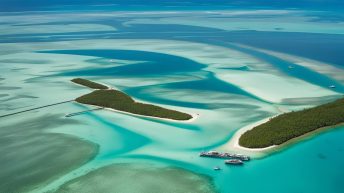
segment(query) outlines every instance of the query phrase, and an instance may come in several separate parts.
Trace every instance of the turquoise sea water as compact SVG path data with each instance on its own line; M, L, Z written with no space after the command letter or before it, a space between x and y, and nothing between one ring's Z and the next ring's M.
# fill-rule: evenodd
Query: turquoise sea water
M154 164L184 169L210 177L220 193L325 193L339 193L343 192L344 164L344 127L337 128L297 143L279 152L253 160L240 167L225 166L221 159L202 158L198 157L199 151L223 148L237 130L247 125L277 114L284 110L298 110L342 97L344 92L344 71L341 57L344 31L341 14L336 12L325 13L307 10L271 9L218 9L214 10L198 9L151 9L119 10L101 5L94 9L86 6L70 12L74 7L43 7L47 12L2 13L0 27L0 115L72 99L89 92L91 90L69 83L70 78L83 77L120 89L138 100L200 115L194 122L182 123L129 115L102 110L89 112L67 118L66 114L88 110L90 107L74 103L69 103L10 116L0 122L1 141L7 144L1 150L0 163L7 162L14 149L23 153L11 167L0 169L7 172L0 175L0 180L6 182L10 173L26 173L33 176L41 171L40 163L45 163L44 155L35 154L38 140L22 137L33 133L38 136L42 134L55 136L63 142L65 133L75 140L96 145L98 152L88 158L78 166L62 172L51 170L45 181L32 181L34 188L31 192L37 193L55 190L71 181L84 183L82 176L111 164ZM78 149L71 146L51 143L49 158L68 162L72 158L61 155L61 150ZM260 50L261 48L290 55L292 59ZM19 182L23 176L13 176L11 183ZM133 180L123 181L123 187L129 187ZM116 180L110 173L103 179ZM5 182L0 188L0 193L7 188ZM214 166L220 166L222 171L213 171ZM172 182L162 180L160 187ZM279 23L284 23L284 28L280 30ZM299 63L293 62L298 57ZM330 84L336 87L329 89ZM76 23L76 29L71 30ZM15 128L12 134L10 128ZM251 26L255 22L260 24Z
M264 192L280 192L284 193L291 192L340 192L343 187L341 178L343 177L344 162L343 154L344 144L339 139L344 137L344 131L342 127L335 130L321 134L315 138L301 142L287 149L273 155L268 158L257 160L251 164L247 165L242 169L236 167L233 172L229 171L226 177L221 179L222 186L226 188L225 192L257 192L257 190Z

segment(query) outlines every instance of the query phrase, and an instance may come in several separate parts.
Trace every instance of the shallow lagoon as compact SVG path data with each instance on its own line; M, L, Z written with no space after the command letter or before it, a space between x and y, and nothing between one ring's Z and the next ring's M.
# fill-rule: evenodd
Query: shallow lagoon
M0 123L0 130L12 134L8 125L19 120L26 122L33 120L40 122L47 120L54 126L48 124L44 131L55 137L57 141L70 140L79 145L63 147L71 154L62 158L70 161L73 157L78 167L70 168L62 165L61 173L52 170L45 183L36 177L34 189L18 181L18 187L31 189L35 192L55 191L62 187L68 192L74 184L89 183L88 172L95 179L104 167L120 167L123 163L130 171L148 165L153 169L163 167L182 168L193 172L175 170L170 174L166 172L165 177L172 180L161 180L162 186L179 186L174 174L186 174L207 188L212 187L212 180L219 192L277 192L341 192L342 188L340 182L343 177L344 149L342 141L344 129L337 129L297 144L282 152L276 153L262 159L254 160L242 167L226 167L221 160L198 158L199 151L218 148L229 140L236 130L248 124L279 113L279 108L295 110L321 103L344 94L342 83L322 72L333 68L338 69L331 72L339 77L344 70L339 65L324 64L319 71L307 67L308 76L303 76L304 71L298 71L296 75L284 68L291 63L283 58L278 58L277 65L271 55L257 55L258 48L251 47L254 51L249 52L219 43L229 41L226 37L232 28L217 30L204 27L200 34L199 29L187 25L195 21L173 20L175 29L164 30L164 24L144 25L151 23L151 18L160 17L153 13L138 14L122 13L89 14L81 12L56 15L44 14L29 21L17 16L2 16L14 24L29 23L33 28L43 22L48 23L58 19L66 23L77 23L82 15L83 22L115 25L117 32L110 28L104 28L108 32L82 31L73 33L60 31L60 34L26 34L1 36L0 53L2 87L0 113L5 114L28 108L72 99L90 91L88 89L70 83L69 80L75 76L83 76L123 90L137 99L191 113L199 113L200 117L193 123L178 123L138 117L106 111L95 111L65 119L64 114L82 111L91 107L70 103L16 115ZM20 144L18 140L5 140L6 136L2 135L3 139L9 146L2 147L3 155L11 154L13 148ZM33 123L14 126L33 133L40 129L41 125ZM213 13L204 14L192 11L193 17L205 19L201 26L206 26L209 21L206 17L214 17ZM288 24L287 32L299 27L308 18L298 14L296 18L303 18L300 25ZM41 149L29 144L20 151L27 152L35 152ZM10 167L13 173L19 173L29 169L19 165ZM275 12L278 16L293 18L293 12ZM217 17L216 22L227 22L234 19L226 19L228 12L224 12L221 19ZM132 179L120 181L124 188L132 185ZM61 152L49 147L52 152L51 158L55 158ZM117 174L106 173L106 178L117 180ZM263 25L270 25L274 20L269 16L259 15L270 22ZM56 120L46 119L45 115L53 112ZM341 31L332 22L323 26L331 25L335 32ZM328 84L338 84L338 89L327 89ZM178 17L178 13L169 13L164 20L171 20L168 16ZM213 166L221 165L222 171L213 171ZM94 155L90 144L94 144L98 152ZM83 149L83 155L72 154L79 149ZM315 79L313 74L323 74L321 79ZM322 36L332 32L321 29ZM88 30L99 26L86 25ZM286 94L275 93L282 88ZM309 31L310 27L294 31ZM31 156L20 158L15 158L18 162ZM43 161L33 159L33 163L38 164ZM258 13L249 11L245 14L253 15ZM144 182L137 188L146 188ZM255 32L251 32L250 38L254 39ZM279 35L275 30L270 36ZM209 181L203 174L214 179ZM139 22L136 17L140 17L140 25L134 25ZM6 180L6 176L2 173L1 178ZM269 84L279 82L274 87ZM86 164L82 161L92 159ZM220 27L218 23L212 27ZM310 55L300 53L305 57ZM4 156L0 161L6 161ZM338 35L339 41L343 37Z

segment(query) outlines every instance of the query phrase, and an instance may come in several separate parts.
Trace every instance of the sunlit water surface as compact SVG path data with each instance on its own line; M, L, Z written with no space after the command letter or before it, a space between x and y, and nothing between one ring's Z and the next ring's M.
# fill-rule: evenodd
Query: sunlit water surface
M202 11L156 12L112 12L108 11L92 13L86 11L70 12L3 14L0 26L7 31L0 31L0 113L6 114L53 103L71 100L91 90L72 84L69 80L76 77L88 78L124 91L138 100L199 115L195 122L183 123L127 115L103 110L89 112L66 118L66 114L93 108L71 102L1 118L0 127L2 145L0 163L8 164L2 170L0 191L45 192L76 192L76 190L110 192L114 190L121 192L160 192L164 190L174 192L196 192L251 193L255 192L276 193L310 192L315 193L338 193L343 191L342 180L344 176L344 128L337 128L291 146L283 151L258 159L253 160L240 167L227 166L219 159L199 158L198 153L203 150L217 149L227 142L237 129L286 110L297 110L323 103L341 97L344 92L343 62L338 53L331 52L331 58L325 53L319 53L319 49L335 47L343 52L343 24L330 21L318 22L301 11L222 11L206 12ZM61 169L46 169L42 163L72 163L70 167L61 164ZM12 175L24 171L35 180L28 182L24 176ZM50 140L43 140L42 134L57 137ZM222 171L213 171L214 166L220 166ZM311 47L313 41L319 41L319 45ZM19 155L12 155L13 151L23 152ZM329 85L334 85L336 89L330 89ZM319 14L319 20L325 16ZM44 174L45 178L36 177ZM304 51L309 47L312 51Z

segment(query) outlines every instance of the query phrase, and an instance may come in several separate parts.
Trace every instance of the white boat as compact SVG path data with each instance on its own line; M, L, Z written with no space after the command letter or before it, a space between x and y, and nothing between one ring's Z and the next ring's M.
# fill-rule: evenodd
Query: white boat
M243 161L239 159L228 159L230 160L225 160L225 164L238 165L242 165L243 163Z
M200 152L200 156L203 157L221 158L232 159L240 159L242 161L249 161L250 159L250 157L245 155L239 154L225 153L227 152L223 153L216 151L213 150L213 151L204 152Z

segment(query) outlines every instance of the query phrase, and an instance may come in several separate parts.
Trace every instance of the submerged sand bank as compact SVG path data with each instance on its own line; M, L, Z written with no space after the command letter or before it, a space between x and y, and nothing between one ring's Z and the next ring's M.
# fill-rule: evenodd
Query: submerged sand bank
M179 168L167 166L158 166L154 164L126 163L121 164L114 164L92 171L85 175L70 181L63 185L56 191L57 193L78 192L94 192L111 193L115 192L128 193L138 192L143 193L159 193L163 192L184 193L213 193L217 192L212 180L210 177Z
M72 135L51 132L51 129L64 126L69 128L82 125L82 122L75 120L68 120L62 119L60 113L51 114L51 112L44 115L37 114L32 114L18 115L2 120L0 132L0 139L1 151L0 164L2 167L0 174L1 185L0 186L0 192L36 192L36 188L43 187L85 164L94 158L98 153L99 149L98 145L86 140L84 140Z

